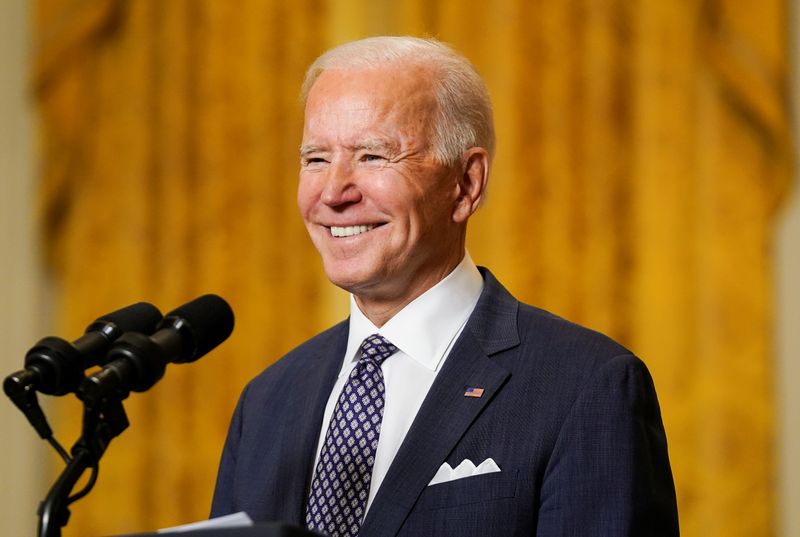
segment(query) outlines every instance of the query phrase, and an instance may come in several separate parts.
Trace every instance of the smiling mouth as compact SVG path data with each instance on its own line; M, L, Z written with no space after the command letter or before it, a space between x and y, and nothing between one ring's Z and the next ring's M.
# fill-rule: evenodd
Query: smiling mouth
M358 235L370 231L379 226L374 224L368 225L361 225L341 227L335 226L330 226L330 231L333 237L348 237Z

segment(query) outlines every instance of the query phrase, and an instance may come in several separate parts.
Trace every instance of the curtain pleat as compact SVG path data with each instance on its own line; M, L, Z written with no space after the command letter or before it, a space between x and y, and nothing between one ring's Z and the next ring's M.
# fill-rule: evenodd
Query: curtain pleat
M39 217L52 283L58 334L74 338L99 314L144 299L166 312L202 293L216 292L230 301L237 318L233 337L198 363L169 367L164 379L146 394L133 393L125 403L132 427L112 443L102 463L97 487L76 505L65 536L124 533L191 521L207 515L219 455L237 395L249 379L292 347L347 315L347 296L328 283L296 210L295 193L302 120L298 91L305 67L323 50L346 40L382 33L436 36L471 58L487 82L494 101L499 145L487 202L471 223L468 247L477 263L489 266L518 298L602 331L630 346L651 368L659 392L677 487L682 531L685 536L766 536L774 534L772 347L772 241L775 213L788 189L791 165L787 81L786 6L784 0L766 0L746 7L732 0L665 2L609 0L540 1L384 0L243 0L237 3L208 0L37 0L37 50L31 84L41 118L41 169ZM79 402L66 397L56 407L56 432L64 443L78 435Z

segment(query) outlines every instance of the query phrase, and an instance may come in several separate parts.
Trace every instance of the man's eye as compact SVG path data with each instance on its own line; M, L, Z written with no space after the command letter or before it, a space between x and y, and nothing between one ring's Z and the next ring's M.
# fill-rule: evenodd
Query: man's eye
M307 166L310 165L325 163L326 161L324 158L320 157L308 157L303 159L302 163Z
M385 157L379 155L371 154L366 154L362 156L362 161L367 161L365 162L374 161L385 160Z

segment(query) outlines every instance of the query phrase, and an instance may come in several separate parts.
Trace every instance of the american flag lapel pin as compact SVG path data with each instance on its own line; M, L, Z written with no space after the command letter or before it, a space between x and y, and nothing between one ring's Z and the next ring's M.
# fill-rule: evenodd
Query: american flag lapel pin
M484 388L476 387L467 387L466 391L464 392L464 396L467 397L478 398L482 397L484 392Z

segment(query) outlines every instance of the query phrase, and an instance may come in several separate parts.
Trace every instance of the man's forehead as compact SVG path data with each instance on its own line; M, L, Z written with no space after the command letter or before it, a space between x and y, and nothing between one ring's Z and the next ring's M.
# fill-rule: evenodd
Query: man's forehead
M306 104L316 98L328 99L333 95L346 100L351 96L365 94L372 96L390 95L397 100L405 101L415 98L432 98L434 94L434 72L431 67L407 62L396 62L385 65L372 67L334 68L322 71L310 88Z
M334 146L348 148L352 150L399 150L407 144L418 145L420 137L427 136L430 126L435 119L436 103L429 80L420 79L423 73L399 69L400 64L384 68L349 70L338 69L323 72L312 87L306 103L302 154L307 154L316 150L326 150L325 146Z

